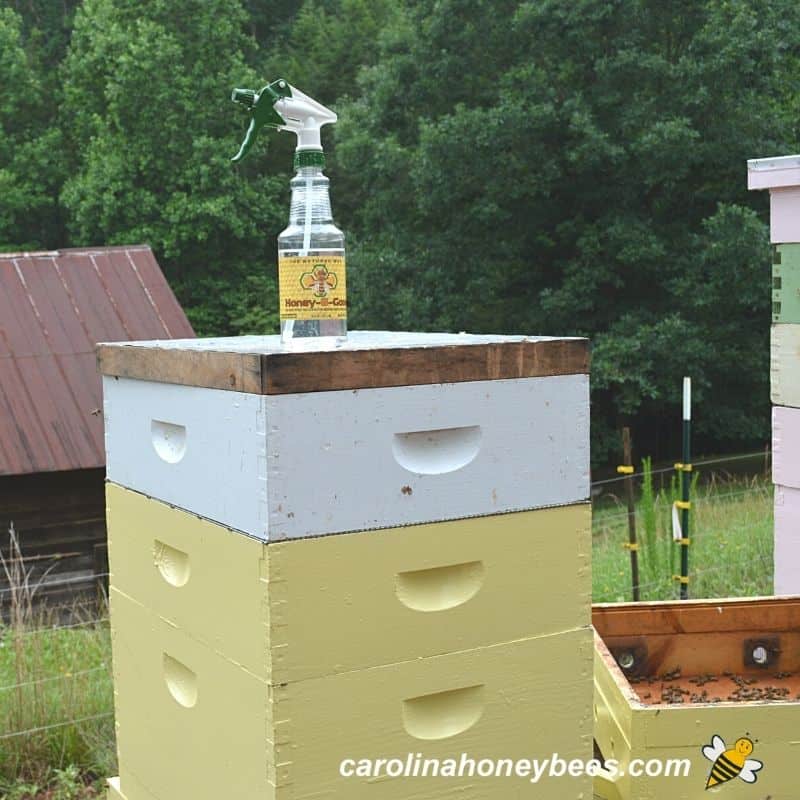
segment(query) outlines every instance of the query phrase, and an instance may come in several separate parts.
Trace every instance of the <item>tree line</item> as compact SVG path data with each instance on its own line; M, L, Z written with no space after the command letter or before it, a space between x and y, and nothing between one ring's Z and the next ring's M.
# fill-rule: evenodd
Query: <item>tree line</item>
M694 377L698 448L727 450L765 443L769 429L770 256L766 197L746 192L746 158L797 152L800 7L794 0L310 0L5 0L0 9L0 249L11 250L146 242L151 245L199 334L273 333L277 328L275 238L286 222L293 136L278 133L262 136L247 161L231 165L248 120L229 100L230 89L284 78L339 112L340 122L323 133L336 220L347 233L352 327L589 336L593 343L593 450L596 464L619 458L619 425L632 424L641 451L670 455L677 440L681 376Z

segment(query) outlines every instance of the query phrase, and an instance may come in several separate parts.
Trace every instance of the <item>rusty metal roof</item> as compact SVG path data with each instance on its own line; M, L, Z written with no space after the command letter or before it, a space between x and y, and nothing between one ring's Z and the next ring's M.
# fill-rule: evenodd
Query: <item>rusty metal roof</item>
M103 432L101 380L96 365L94 349L97 342L194 337L194 333L148 246L130 246L28 253L0 254L0 475L101 467L105 464Z

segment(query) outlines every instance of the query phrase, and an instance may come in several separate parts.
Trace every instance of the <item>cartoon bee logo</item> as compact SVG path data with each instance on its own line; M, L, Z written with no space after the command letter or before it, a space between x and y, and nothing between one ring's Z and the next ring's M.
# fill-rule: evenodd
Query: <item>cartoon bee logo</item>
M310 272L305 272L300 275L300 283L304 290L311 290L314 296L318 298L326 298L330 292L336 288L338 284L338 278L335 272L329 271L325 264L315 264Z
M750 784L756 783L757 778L756 773L763 768L763 762L748 757L753 753L754 745L750 739L745 737L739 738L731 749L727 749L726 744L720 736L716 735L712 739L711 744L703 747L702 752L705 758L712 762L712 767L706 785L707 790L732 780L737 777Z

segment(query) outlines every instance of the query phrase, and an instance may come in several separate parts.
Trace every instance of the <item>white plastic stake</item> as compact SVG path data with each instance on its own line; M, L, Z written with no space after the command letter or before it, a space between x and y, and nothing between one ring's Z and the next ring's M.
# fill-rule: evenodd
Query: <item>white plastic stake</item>
M691 421L691 377L684 377L683 382L683 421Z
M672 510L672 533L674 541L680 541L683 537L682 528L680 520L680 515L677 503L673 503Z

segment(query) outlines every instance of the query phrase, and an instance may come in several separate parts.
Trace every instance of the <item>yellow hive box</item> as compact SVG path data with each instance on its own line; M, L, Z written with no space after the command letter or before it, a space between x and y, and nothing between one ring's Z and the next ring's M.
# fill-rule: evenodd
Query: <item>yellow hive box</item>
M564 759L591 757L591 633L590 628L276 686L269 685L113 588L111 593L118 738L121 789L127 800L143 800L127 787L140 786L158 800L290 800L347 798L351 800L477 800L484 797L529 798L533 790L540 800L588 799L591 779L549 779L533 789L528 777L429 777L369 779L339 775L344 759L397 758L406 761L410 753L424 758L525 759L544 757L555 751Z
M798 800L797 768L800 711L800 598L757 599L595 606L595 740L605 759L618 759L625 775L613 781L602 779L595 784L595 796L604 800L706 800L718 791L731 800ZM630 776L632 760L647 762L653 759L688 759L689 775L681 777ZM734 767L720 770L717 753L732 750L743 739L742 755L733 757ZM750 773L747 758L763 765Z
M111 585L265 681L278 684L571 630L587 625L590 600L590 512L588 504L378 531L276 542L269 545L111 483L107 484Z

